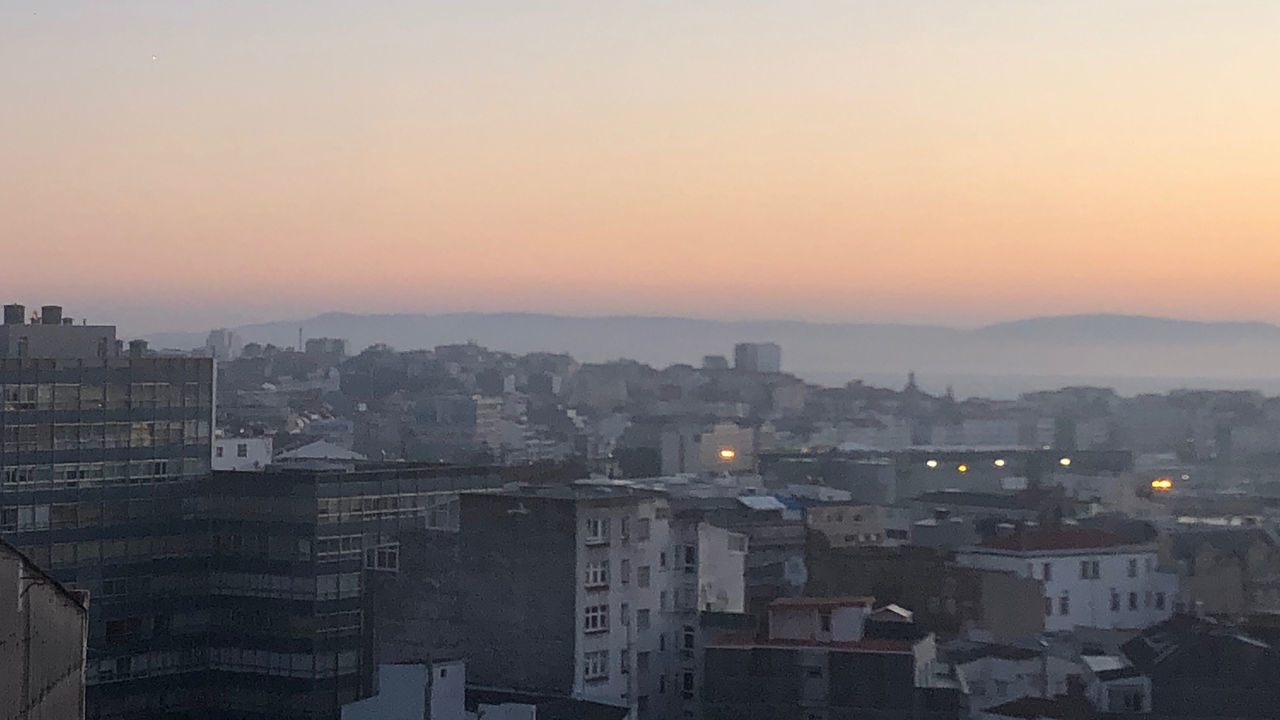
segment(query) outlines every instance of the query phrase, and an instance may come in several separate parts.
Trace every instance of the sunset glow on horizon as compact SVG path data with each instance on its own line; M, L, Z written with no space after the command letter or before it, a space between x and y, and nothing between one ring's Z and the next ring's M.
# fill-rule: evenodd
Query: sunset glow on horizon
M740 3L438 2L83 2L0 5L0 239L12 261L0 264L5 300L86 306L143 332L285 318L332 310L371 312L518 310L969 324L1034 315L1104 311L1194 318L1280 321L1280 93L1280 4L1272 2L876 2Z

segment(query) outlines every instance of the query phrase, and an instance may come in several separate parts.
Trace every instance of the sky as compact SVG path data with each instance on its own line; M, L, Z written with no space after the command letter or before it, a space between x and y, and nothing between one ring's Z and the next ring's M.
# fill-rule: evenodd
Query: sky
M69 313L143 332L204 328L341 310L359 312L494 310L972 324L1035 315L1108 311L1203 319L1280 320L1280 2L1155 0L652 1L643 3L272 0L5 0L0 7L0 280L4 302L62 303Z

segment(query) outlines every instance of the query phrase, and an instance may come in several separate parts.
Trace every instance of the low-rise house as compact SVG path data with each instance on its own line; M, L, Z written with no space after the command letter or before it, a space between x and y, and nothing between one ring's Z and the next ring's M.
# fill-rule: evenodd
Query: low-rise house
M1118 535L1103 531L1069 526L1050 526L1045 528L1021 529L957 553L957 563L969 567L1010 572L1024 578L1039 580L1045 585L1042 605L1046 631L1070 630L1076 626L1139 629L1159 622L1173 615L1177 586L1176 575L1159 571L1155 543L1130 544Z
M931 687L936 665L936 646L933 634L917 634L913 637L882 638L866 632L868 619L873 613L873 599L864 597L837 598L785 598L771 603L767 633L726 633L710 643L706 651L704 717L708 720L800 720L871 716L888 720L956 718L955 694Z

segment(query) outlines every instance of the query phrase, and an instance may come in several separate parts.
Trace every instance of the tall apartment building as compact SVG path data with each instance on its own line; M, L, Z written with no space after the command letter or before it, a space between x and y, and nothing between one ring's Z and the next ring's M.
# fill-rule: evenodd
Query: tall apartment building
M667 497L663 493L613 485L579 484L553 487L531 487L462 495L459 580L470 676L478 685L552 693L629 708L635 720L693 717L699 683L695 653L700 611L743 612L746 537L703 523L674 523Z
M183 683L175 679L200 667L199 649L174 626L174 615L195 601L204 566L191 550L201 542L192 522L194 485L209 471L214 374L212 359L148 356L141 342L122 354L114 326L73 325L57 306L44 306L38 321L27 323L23 306L6 305L0 340L0 534L65 586L90 592L87 710L90 718L145 717L151 708L171 701Z
M399 573L401 539L412 530L457 531L459 491L500 486L502 480L494 468L414 464L317 461L269 466L262 472L215 472L197 487L198 511L211 540L206 604L183 619L183 624L203 628L209 667L201 692L219 720L327 720L339 717L341 706L371 694L374 665L368 609L370 575Z

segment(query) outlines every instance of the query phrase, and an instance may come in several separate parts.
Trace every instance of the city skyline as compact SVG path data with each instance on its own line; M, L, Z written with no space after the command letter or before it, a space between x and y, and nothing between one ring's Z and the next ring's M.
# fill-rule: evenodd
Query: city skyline
M0 278L13 296L88 307L138 333L238 324L344 310L357 312L526 310L587 315L615 314L977 324L1028 316L1105 311L1199 319L1280 321L1271 273L1280 253L1270 236L1280 224L1274 202L1280 151L1268 132L1280 118L1273 88L1280 63L1280 9L1269 3L893 3L818 3L797 7L664 4L623 10L570 1L523 9L504 3L384 4L145 3L10 4L0 10L0 87L21 111L0 118L0 215L9 249L30 248L24 263L7 263Z

